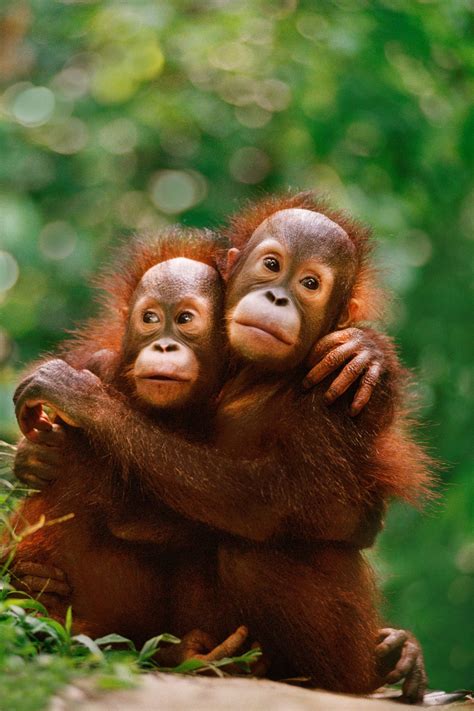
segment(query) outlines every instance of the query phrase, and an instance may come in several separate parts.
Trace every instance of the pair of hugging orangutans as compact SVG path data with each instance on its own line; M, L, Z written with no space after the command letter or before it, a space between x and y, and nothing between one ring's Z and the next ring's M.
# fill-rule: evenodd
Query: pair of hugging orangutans
M15 468L17 476L41 489L24 502L14 521L17 531L45 517L47 522L67 518L24 537L17 548L13 575L31 591L43 591L53 614L61 617L72 603L76 630L96 636L115 631L139 643L165 629L183 638L183 643L172 650L176 661L198 653L211 660L237 651L247 640L261 643L271 678L308 677L313 685L332 690L366 694L384 682L405 678L404 691L408 700L419 700L426 682L421 651L415 639L403 631L380 630L372 575L360 550L371 545L381 527L387 500L393 496L412 501L429 488L428 457L410 437L403 389L406 378L388 337L359 325L376 317L382 298L374 283L369 231L307 193L259 201L232 218L223 236L181 228L132 240L101 282L105 296L99 316L79 330L60 352L61 359L46 360L23 380L15 395L18 421L26 438L20 443ZM54 422L43 409L45 403L56 413Z

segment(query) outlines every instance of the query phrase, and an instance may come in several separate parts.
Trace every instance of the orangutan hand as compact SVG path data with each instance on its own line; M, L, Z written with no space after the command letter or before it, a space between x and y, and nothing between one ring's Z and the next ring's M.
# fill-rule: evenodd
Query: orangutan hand
M62 604L66 603L71 594L71 589L62 570L52 565L30 561L22 560L17 562L13 561L8 570L11 577L11 583L15 589L24 592L44 605L50 614L54 611L58 603Z
M402 699L409 703L421 703L427 686L427 679L421 647L417 639L408 631L389 628L379 629L378 643L376 650L381 672L385 676L384 683L393 684L403 680L402 689Z
M64 465L64 448L66 440L66 434L63 427L58 424L52 424L51 430L37 430L37 443L30 442L27 438L22 438L18 445L13 467L14 475L28 487L41 490L49 486L60 474Z
M104 393L100 379L88 370L76 370L60 359L55 359L45 363L37 368L34 372L24 378L17 388L14 397L17 420L22 433L31 441L38 442L41 432L52 430L52 423L42 406L47 405L69 426L81 428L92 415L94 406L101 398Z
M385 368L385 356L383 350L366 330L355 328L347 328L327 335L317 342L309 356L308 363L311 368L303 382L304 388L310 388L323 380L335 370L342 368L325 395L325 399L328 404L332 403L344 393L351 385L360 380L358 388L353 400L350 413L352 417L357 415L369 401L374 390Z

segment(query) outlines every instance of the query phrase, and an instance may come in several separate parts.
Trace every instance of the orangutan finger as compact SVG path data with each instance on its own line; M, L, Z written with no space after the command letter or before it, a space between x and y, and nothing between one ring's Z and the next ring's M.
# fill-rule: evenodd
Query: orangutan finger
M377 362L369 366L369 367L362 377L360 386L359 387L354 398L350 411L351 416L356 416L368 403L379 380L381 372L381 364Z
M15 470L18 469L39 470L43 467L47 469L55 466L63 461L60 450L35 442L35 446L34 450L23 454L15 464Z
M19 561L14 564L12 569L15 575L31 575L40 576L46 578L54 578L60 581L66 581L66 576L63 570L52 565L48 565L32 561Z
M216 647L210 652L203 657L208 661L217 661L227 657L234 656L248 637L248 630L245 626L241 626L222 643Z
M183 647L185 658L193 657L198 654L205 653L208 651L213 649L216 645L215 640L207 633L199 629L195 629L185 635L180 646Z
M303 386L308 388L320 382L335 370L341 366L347 361L357 355L358 344L350 342L337 347L332 350L318 363L310 370L304 379Z
M49 593L41 592L33 597L39 602L47 609L48 615L52 616L55 611L58 613L58 617L62 617L62 613L64 606L64 602L61 597L53 593Z
M408 674L406 679L402 687L402 699L408 700L411 703L421 703L427 688L427 678L424 666L423 658L419 656L415 663L415 666L412 672Z
M385 641L385 640L391 633L395 631L395 629L393 628L381 628L378 630L377 637L377 644L381 644L380 643Z
M379 658L401 648L408 639L408 635L406 631L401 629L385 628L379 630L379 635L378 637L379 643L376 648L376 654Z
M326 403L331 404L345 392L360 376L370 362L371 354L368 350L362 352L351 360L343 369L341 373L337 377L326 392L324 396Z
M386 675L385 682L388 683L396 683L412 672L416 665L416 662L420 652L418 647L410 642L406 642L403 648L402 655L400 659L393 670Z
M46 476L47 479L56 478L58 468L64 464L64 457L62 450L44 445L39 445L43 451L38 451L38 456L33 458L30 460L33 466L38 467L38 470L44 470L39 476Z
M347 328L328 334L319 340L314 347L310 355L310 362L315 364L320 360L331 350L350 341L359 341L360 333L359 329L355 328Z
M58 469L64 460L61 454L61 450L55 450L40 444L34 454L29 452L19 455L13 466L15 476L23 480L27 477L37 478L49 480L56 478Z
M32 489L42 489L48 487L57 477L53 470L48 467L43 468L38 466L33 469L23 468L14 468L15 477Z
M43 593L55 594L61 597L65 597L69 595L71 591L70 586L66 583L57 580L30 575L26 575L18 579L23 589L30 594Z
M37 442L39 444L45 445L54 448L54 447L59 448L63 446L67 440L66 433L61 425L53 423L50 429L42 431L38 433Z
M33 489L38 488L42 488L43 481L39 479L35 471L31 470L27 467L20 466L14 465L14 474L17 479L28 487Z

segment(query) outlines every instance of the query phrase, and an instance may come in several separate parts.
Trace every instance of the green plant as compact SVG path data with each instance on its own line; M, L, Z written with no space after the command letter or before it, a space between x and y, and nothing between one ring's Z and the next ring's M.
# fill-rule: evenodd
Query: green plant
M260 651L253 649L241 655L212 662L190 659L175 667L160 667L154 660L155 653L165 644L177 644L181 640L169 634L162 634L147 641L141 649L137 649L132 641L116 634L111 634L95 640L83 634L72 635L72 614L69 608L64 625L51 618L42 604L12 589L6 574L0 582L0 709L11 711L34 711L41 708L55 691L74 677L94 674L94 684L103 689L113 689L133 686L137 681L138 674L155 670L179 674L213 673L222 677L229 665L237 666L244 675L250 673L251 665L260 655Z

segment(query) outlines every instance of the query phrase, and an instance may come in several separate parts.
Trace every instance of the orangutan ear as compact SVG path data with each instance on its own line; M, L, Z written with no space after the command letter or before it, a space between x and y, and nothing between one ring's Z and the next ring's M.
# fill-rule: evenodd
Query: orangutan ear
M126 306L120 306L119 309L119 318L122 323L125 327L128 322L130 315L130 310L128 305L124 305Z
M352 325L354 323L359 319L360 308L360 304L359 299L351 298L347 306L344 310L338 323L338 328L345 328Z
M240 254L240 250L233 247L228 250L226 259L225 272L224 276L227 281L232 271L234 265L238 258Z

